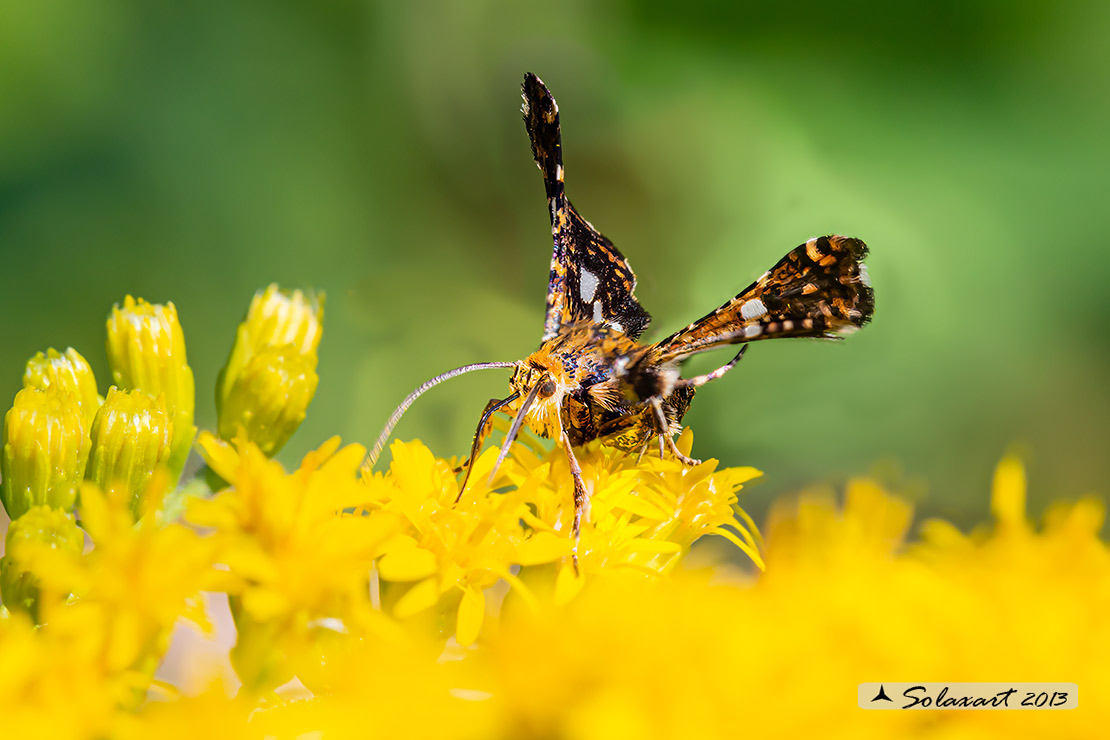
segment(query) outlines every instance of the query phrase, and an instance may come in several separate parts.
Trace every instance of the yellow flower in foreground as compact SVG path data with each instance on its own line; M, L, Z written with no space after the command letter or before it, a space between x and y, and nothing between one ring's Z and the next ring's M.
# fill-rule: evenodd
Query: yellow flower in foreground
M1110 607L1110 548L1098 539L1103 507L1091 499L1051 510L1041 533L1028 526L1020 502L1024 495L1013 460L1001 466L994 495L998 528L966 536L943 524L929 524L924 542L907 550L902 541L912 513L907 505L867 482L852 483L842 508L827 497L806 495L792 508L779 507L768 530L767 571L757 580L729 577L729 571L674 571L669 578L644 582L589 581L576 598L565 605L503 614L498 631L454 665L458 697L480 702L496 719L484 736L596 738L735 738L738 732L760 738L834 737L857 738L958 737L964 738L1099 737L1110 720L1110 674L1110 633L1105 626ZM1079 684L1080 709L1067 712L864 712L856 707L856 685L885 679L893 681L1066 681ZM327 723L332 699L321 697L320 722Z
M232 657L248 689L274 688L311 660L319 641L373 627L377 619L370 613L369 572L386 543L402 526L398 516L386 513L371 517L342 515L342 511L361 504L365 492L356 475L366 450L355 444L340 449L337 437L306 457L298 470L286 475L279 463L267 459L258 448L241 438L236 448L204 432L199 440L207 462L230 486L211 500L191 500L186 517L193 523L214 529L212 538L220 560L230 568L228 590L232 597L240 637Z
M108 737L119 716L134 709L145 697L155 669L167 647L171 628L181 616L206 625L198 590L215 584L210 548L195 532L178 525L160 526L154 516L167 477L163 474L153 478L141 521L135 522L124 491L104 493L89 483L82 487L80 512L82 525L94 542L94 548L83 556L79 548L58 548L28 540L20 549L20 560L38 579L41 589L40 607L44 626L30 633L19 619L0 619L0 714L4 719L4 731L14 737Z
M88 624L76 629L71 625L35 629L23 614L16 614L0 620L0 710L4 736L26 740L49 740L60 737L92 740L106 737L117 715L121 697L117 681L105 671L99 652L104 635L101 625Z
M41 551L33 569L44 585L59 594L71 593L79 598L70 606L60 602L46 616L48 623L87 622L88 629L106 629L103 657L107 671L135 671L140 680L148 678L167 645L170 630L180 616L204 628L208 622L197 592L219 582L210 543L189 528L176 524L162 525L155 516L168 482L165 471L153 474L143 495L139 520L133 515L130 492L121 488L104 492L89 483L81 488L80 522L95 545L87 555L75 557Z
M174 481L180 473L196 432L194 421L195 398L193 372L187 363L184 335L173 303L156 304L126 296L123 306L115 305L107 322L107 354L115 384L122 389L140 389L153 396L164 394L166 406L173 424L173 437L168 465Z
M81 408L86 425L89 429L102 400L98 397L95 377L87 361L74 348L67 348L63 354L50 347L45 353L39 352L27 362L23 382L24 388L36 388L40 390L59 390L73 394Z
M88 429L75 395L59 389L43 390L26 388L17 393L13 406L6 414L0 459L0 498L10 518L17 519L34 506L45 505L71 512L75 503L78 486L84 474L89 448Z

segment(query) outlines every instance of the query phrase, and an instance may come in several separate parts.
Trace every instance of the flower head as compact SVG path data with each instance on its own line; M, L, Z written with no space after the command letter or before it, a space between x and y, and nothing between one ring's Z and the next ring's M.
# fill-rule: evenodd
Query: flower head
M63 354L50 347L45 353L39 352L27 362L23 379L23 387L44 390L54 389L72 393L80 406L87 427L91 427L92 421L102 401L98 396L95 377L86 359L73 348L67 348Z
M76 500L78 486L84 474L90 444L86 422L81 407L73 394L57 388L45 391L34 388L25 388L17 393L13 406L5 416L3 447L0 456L0 498L10 518L17 519L34 506L45 505L71 512Z
M229 567L227 590L231 596L240 638L232 657L248 690L264 690L285 682L294 671L310 669L318 644L346 631L356 633L377 619L371 613L368 574L387 541L402 527L399 517L385 512L370 517L344 514L364 501L364 490L356 475L366 449L354 444L340 449L338 437L306 456L298 470L287 474L278 462L267 459L257 447L241 436L234 446L203 432L199 442L207 462L230 486L213 499L190 501L188 520L210 529L219 559Z
M91 434L92 444L86 477L103 490L118 486L126 490L134 515L139 516L140 494L157 467L166 463L170 453L173 427L166 409L164 393L155 398L142 390L121 391L112 386L94 421Z
M490 589L501 579L511 583L519 599L535 601L535 591L552 591L557 602L570 600L589 576L643 580L672 572L695 540L706 534L723 534L760 565L754 524L735 506L742 483L760 474L750 467L717 471L713 460L691 469L675 459L637 461L636 456L594 443L576 451L590 497L589 512L583 525L576 566L571 556L577 546L571 530L573 484L565 452L561 448L543 449L534 437L522 434L491 487L486 483L499 451L491 448L475 461L468 488L460 497L453 468L419 443L394 442L390 471L385 475L363 473L367 484L367 509L401 512L411 525L404 535L391 541L378 567L383 581L404 585L392 605L395 616L408 618L429 610L455 612L456 640L465 645L476 640L485 620ZM689 452L689 433L679 443Z
M139 518L133 513L130 491L118 486L105 491L88 482L81 489L80 520L95 547L87 553L26 547L25 559L29 569L39 580L43 592L63 596L43 603L43 616L48 625L61 629L67 625L99 635L98 658L105 672L119 676L131 689L145 690L177 620L183 617L203 627L208 625L199 592L218 584L211 543L186 526L161 523L155 515L170 482L165 470L155 472L142 493Z

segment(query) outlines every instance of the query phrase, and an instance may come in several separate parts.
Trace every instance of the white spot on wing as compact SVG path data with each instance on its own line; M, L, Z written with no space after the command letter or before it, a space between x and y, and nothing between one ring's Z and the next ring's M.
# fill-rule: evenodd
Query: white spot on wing
M602 307L600 301L593 302L593 318L594 322L601 323L603 319L602 314Z
M756 319L767 314L767 309L764 303L758 298L754 298L745 302L741 307L741 315L743 319L748 320Z
M744 336L747 338L751 338L758 337L762 332L762 326L758 324L753 324L745 327L744 330Z
M859 274L860 282L867 287L871 287L871 282L867 268L865 264L861 263L859 265Z
M580 295L583 302L588 303L592 302L595 296L599 281L598 277L591 271L582 269L580 279Z

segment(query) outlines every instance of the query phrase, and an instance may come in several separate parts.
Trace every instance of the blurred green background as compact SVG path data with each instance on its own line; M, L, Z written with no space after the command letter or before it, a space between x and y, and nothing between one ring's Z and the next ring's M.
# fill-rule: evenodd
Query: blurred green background
M921 509L966 523L983 519L992 467L1005 451L1017 448L1029 461L1034 512L1049 498L1110 490L1108 168L1110 156L1110 3L1089 2L749 3L606 2L189 2L2 0L0 15L0 398L12 399L28 356L48 346L75 346L91 361L105 391L104 318L125 293L177 303L197 380L199 425L214 429L213 383L252 293L268 283L323 289L328 295L318 394L306 422L280 457L290 463L334 433L369 445L394 405L424 378L470 361L522 359L539 342L550 247L546 203L519 116L518 85L526 69L541 75L561 103L568 190L580 210L624 251L640 276L638 295L655 318L649 337L659 338L722 303L808 236L841 232L869 242L878 313L871 327L841 344L799 341L758 344L732 374L702 390L687 419L696 431L695 455L760 467L767 477L746 499L757 512L778 493L875 470L925 494ZM441 455L463 454L485 400L506 393L508 372L487 372L452 381L424 397L397 430L401 438L422 438ZM695 371L728 358L699 358Z

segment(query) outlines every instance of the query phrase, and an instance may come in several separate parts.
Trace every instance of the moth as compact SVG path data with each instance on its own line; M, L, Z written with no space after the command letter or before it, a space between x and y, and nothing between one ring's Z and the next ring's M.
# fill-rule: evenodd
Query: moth
M558 105L540 78L528 73L522 86L522 112L533 156L543 176L552 227L553 247L541 346L529 356L516 362L485 362L460 367L430 379L411 393L391 416L369 456L372 466L403 412L428 389L455 376L478 369L513 368L509 396L488 402L474 436L458 498L464 493L471 465L492 429L492 415L500 411L513 416L491 476L491 481L523 424L542 437L555 439L565 452L574 483L573 535L577 544L588 493L573 449L596 439L622 450L642 452L656 442L661 458L667 451L688 465L699 463L679 452L673 440L698 388L735 368L751 342L783 337L841 338L866 324L873 315L874 296L864 261L869 248L859 239L833 235L812 238L793 250L739 294L711 312L656 343L641 343L639 339L652 318L635 297L636 277L620 251L575 210L565 192ZM731 360L709 373L688 378L681 375L681 362L695 354L737 344L741 347Z

